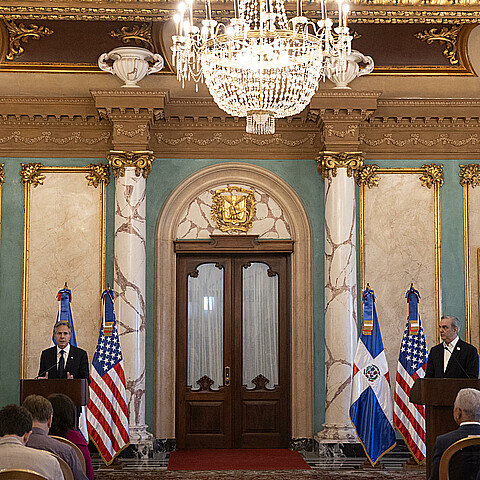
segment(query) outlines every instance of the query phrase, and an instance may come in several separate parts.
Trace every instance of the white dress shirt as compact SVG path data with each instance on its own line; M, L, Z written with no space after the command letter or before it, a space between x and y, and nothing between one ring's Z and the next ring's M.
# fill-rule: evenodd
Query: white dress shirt
M64 359L64 365L66 369L66 367L67 361L70 349L70 343L68 343L66 347L63 349L64 353L63 357ZM58 371L59 360L60 362L61 355L60 353L62 349L57 345L57 369Z
M444 346L444 372L445 372L452 353L453 353L454 350L459 339L458 335L450 344L445 344L447 343L443 342Z

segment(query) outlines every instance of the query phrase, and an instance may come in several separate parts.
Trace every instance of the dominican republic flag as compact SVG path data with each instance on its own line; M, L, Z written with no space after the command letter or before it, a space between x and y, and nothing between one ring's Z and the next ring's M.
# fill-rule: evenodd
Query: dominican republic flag
M421 378L425 376L428 353L425 337L418 310L418 304L420 297L419 292L413 288L413 283L406 295L409 308L409 313L400 348L396 379L394 406L394 423L417 462L422 463L426 457L426 440L425 407L411 403L409 397L410 390L417 378Z
M57 299L59 303L58 314L57 312L56 324L60 321L67 321L71 324L72 328L72 332L70 340L70 344L77 347L77 344L74 326L73 317L71 309L71 304L72 294L70 288L69 290L65 282L65 287L57 292ZM57 345L53 335L52 334L52 340L54 345Z
M393 410L389 379L388 367L384 349L376 311L374 291L367 287L362 296L363 302L363 328L358 343L354 361L351 401L349 415L358 437L371 464L375 465L379 459L396 445L393 423Z
M110 465L114 459L123 449L129 445L129 425L128 408L126 396L126 384L123 363L123 356L121 350L113 305L114 298L112 290L107 289L103 292L102 297L104 305L104 314L97 345L92 364L90 390L90 401L87 407L87 419L88 431L90 438L96 446L106 465Z

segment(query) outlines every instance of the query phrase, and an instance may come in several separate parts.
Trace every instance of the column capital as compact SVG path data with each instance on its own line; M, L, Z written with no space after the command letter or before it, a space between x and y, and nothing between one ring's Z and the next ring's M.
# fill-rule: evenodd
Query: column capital
M318 171L322 174L323 179L329 178L331 174L334 178L337 174L337 168L346 168L348 177L352 176L356 177L357 173L363 166L364 156L362 152L344 152L322 151L316 159Z
M121 177L125 176L125 168L130 167L135 167L135 174L138 178L141 174L146 179L147 179L153 165L151 165L155 158L153 152L148 150L142 151L123 151L111 150L107 157L106 157L109 162L114 177Z

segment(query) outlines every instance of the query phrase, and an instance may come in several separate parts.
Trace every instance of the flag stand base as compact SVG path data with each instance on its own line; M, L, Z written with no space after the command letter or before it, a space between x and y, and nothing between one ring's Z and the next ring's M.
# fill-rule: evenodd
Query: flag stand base
M410 470L425 469L425 462L419 464L413 457L410 457L406 463L404 465L404 470Z
M104 465L99 468L99 470L120 470L124 468L123 462L119 461L119 460L117 456L112 462L110 465Z
M385 468L383 464L379 462L377 463L373 466L372 465L369 460L365 460L361 467L361 469L369 469L382 470Z

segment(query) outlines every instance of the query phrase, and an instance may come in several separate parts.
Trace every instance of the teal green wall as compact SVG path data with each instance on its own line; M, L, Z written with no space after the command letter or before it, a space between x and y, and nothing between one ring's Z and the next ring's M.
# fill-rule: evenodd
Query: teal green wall
M104 159L56 159L2 158L0 163L5 163L6 181L1 190L0 278L0 406L18 401L18 392L20 371L21 327L22 259L23 251L23 186L20 182L20 163L39 161L47 166L85 166L90 163L106 162ZM314 346L314 431L321 431L324 418L324 295L323 291L324 279L324 185L313 160L264 160L244 161L266 168L279 176L292 186L302 200L310 220L313 236ZM383 167L419 167L426 163L440 163L444 165L445 183L441 190L442 227L442 262L443 310L464 319L463 216L462 189L458 181L459 164L471 162L463 161L397 161L385 160L371 162ZM154 321L155 230L160 211L171 192L186 178L200 169L221 161L186 159L156 159L147 182L147 279L146 372L146 422L151 426L154 422ZM113 284L114 183L113 178L107 189L107 251L106 282ZM404 206L408 209L408 198Z

